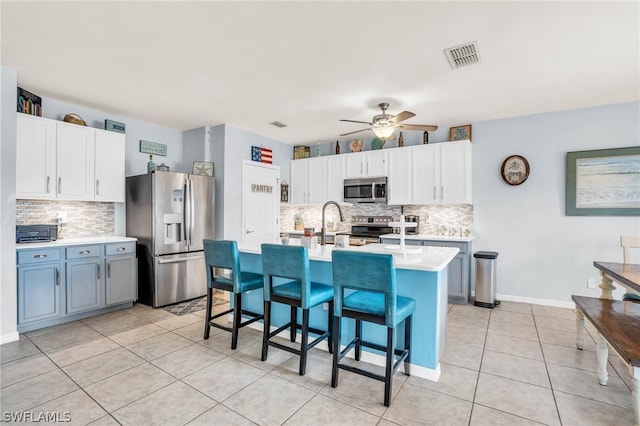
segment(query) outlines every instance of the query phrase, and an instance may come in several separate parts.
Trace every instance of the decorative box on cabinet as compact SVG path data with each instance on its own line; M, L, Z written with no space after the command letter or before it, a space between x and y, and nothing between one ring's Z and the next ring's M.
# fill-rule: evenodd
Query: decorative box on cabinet
M137 297L137 261L135 251L135 241L124 241L115 243L80 245L50 248L17 248L18 289L18 332L25 332L132 306Z
M459 249L458 253L448 265L448 303L467 304L469 299L470 277L472 254L472 241L447 241L437 240L415 239L407 238L404 242L408 245L455 247ZM399 238L381 237L381 244L399 244Z

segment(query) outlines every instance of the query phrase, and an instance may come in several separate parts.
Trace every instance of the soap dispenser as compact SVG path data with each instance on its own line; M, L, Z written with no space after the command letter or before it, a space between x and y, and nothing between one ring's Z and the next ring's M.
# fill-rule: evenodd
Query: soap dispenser
M156 167L155 163L153 162L152 155L149 155L149 161L147 164L147 168L149 173L153 171L155 171Z

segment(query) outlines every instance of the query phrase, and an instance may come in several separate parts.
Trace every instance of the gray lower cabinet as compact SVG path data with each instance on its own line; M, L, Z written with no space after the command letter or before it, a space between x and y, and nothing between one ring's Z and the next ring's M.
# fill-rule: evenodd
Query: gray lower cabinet
M469 299L470 277L471 258L472 252L471 242L457 241L422 240L406 238L404 244L411 245L434 246L454 247L459 249L458 253L450 263L448 267L448 303L467 304ZM393 238L381 238L382 244L399 244L399 239Z
M60 317L62 313L61 294L61 274L60 249L47 249L18 253L18 323L22 323L52 319Z
M18 286L18 331L23 332L85 317L130 305L136 299L137 283L137 261L135 251L135 242L101 244L41 249L19 249L17 254Z
M106 297L105 302L107 306L114 305L136 299L137 283L137 264L135 256L135 243L126 243L122 244L110 244L106 246L106 257L105 261L106 273L105 279Z

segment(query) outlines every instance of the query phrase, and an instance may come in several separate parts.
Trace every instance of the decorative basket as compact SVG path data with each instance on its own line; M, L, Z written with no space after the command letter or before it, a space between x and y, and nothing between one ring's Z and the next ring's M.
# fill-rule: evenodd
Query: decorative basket
M71 113L64 116L63 121L66 122L79 125L86 126L87 126L87 124L79 115L74 113Z

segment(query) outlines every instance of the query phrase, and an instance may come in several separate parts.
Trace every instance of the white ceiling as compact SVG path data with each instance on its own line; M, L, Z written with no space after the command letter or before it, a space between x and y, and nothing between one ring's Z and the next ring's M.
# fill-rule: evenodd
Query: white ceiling
M417 114L406 123L447 126L489 119L639 100L640 2L349 2L17 2L1 1L2 64L18 70L18 85L39 95L99 109L106 112L184 130L223 122L290 144L336 139L338 134L359 129L359 124L338 122L342 118L370 121L380 101L389 101L392 115L406 109ZM482 63L452 71L442 49L478 40ZM288 125L283 130L267 124L276 119Z

